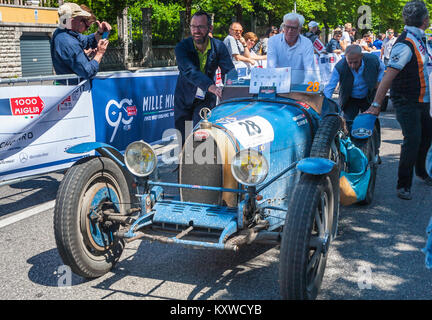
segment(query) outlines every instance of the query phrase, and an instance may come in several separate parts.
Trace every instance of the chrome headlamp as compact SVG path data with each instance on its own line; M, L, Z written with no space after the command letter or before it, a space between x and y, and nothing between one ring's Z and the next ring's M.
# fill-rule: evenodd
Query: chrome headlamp
M249 186L255 186L261 183L266 179L269 169L268 161L266 159L262 154L255 150L251 149L247 149L239 151L234 157L231 166L231 170L234 177L238 182L244 185Z
M150 145L142 141L137 141L128 145L125 152L124 157L126 166L131 173L139 177L145 177L149 175L156 169L157 165L157 157L154 151Z

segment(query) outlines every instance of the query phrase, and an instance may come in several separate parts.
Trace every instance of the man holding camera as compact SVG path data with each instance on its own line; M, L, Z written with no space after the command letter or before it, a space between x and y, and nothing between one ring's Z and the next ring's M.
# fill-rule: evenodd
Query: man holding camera
M103 22L95 21L98 25L98 31L90 35L82 35L88 29L92 23L92 14L74 3L66 3L58 8L59 20L59 27L53 34L51 45L51 54L55 71L57 75L68 74L76 74L82 78L87 79L93 78L99 70L99 66L108 46L109 40L105 39L112 28L107 22ZM84 52L88 49L96 49L94 57L91 60Z

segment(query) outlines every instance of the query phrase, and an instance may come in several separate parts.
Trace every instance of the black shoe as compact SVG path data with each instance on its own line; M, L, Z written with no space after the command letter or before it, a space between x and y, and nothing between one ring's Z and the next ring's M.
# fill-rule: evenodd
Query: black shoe
M411 192L409 188L399 188L401 189L397 189L397 196L402 199L406 200L410 200L412 199Z
M378 154L378 157L377 161L378 165L382 164L382 161L380 156Z

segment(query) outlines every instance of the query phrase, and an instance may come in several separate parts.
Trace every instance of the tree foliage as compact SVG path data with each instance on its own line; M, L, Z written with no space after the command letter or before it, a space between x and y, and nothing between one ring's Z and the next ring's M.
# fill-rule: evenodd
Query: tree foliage
M401 16L402 8L409 0L291 0L157 0L71 0L80 4L86 4L93 10L98 18L109 22L116 26L116 18L121 12L124 7L128 7L132 22L140 22L141 8L152 7L153 11L152 21L153 29L153 39L158 43L176 43L181 35L179 11L186 11L186 19L189 20L191 15L197 10L202 9L214 14L215 37L224 37L228 32L228 27L232 21L241 21L246 32L251 30L252 21L261 26L280 25L284 14L293 11L295 2L297 11L305 17L306 23L312 20L319 22L321 26L331 29L349 22L358 28L363 13L357 10L364 5L371 7L371 30L375 32L383 32L390 27L400 32L403 27L403 22ZM132 28L134 34L139 35L140 26L134 24ZM428 8L432 13L432 1L427 1Z

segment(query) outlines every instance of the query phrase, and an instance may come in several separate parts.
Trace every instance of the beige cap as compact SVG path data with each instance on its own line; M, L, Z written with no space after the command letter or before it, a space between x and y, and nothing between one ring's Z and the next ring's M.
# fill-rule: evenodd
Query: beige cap
M58 13L60 17L67 15L73 18L80 16L85 17L91 17L90 13L82 9L78 4L74 3L66 3L62 5L58 8Z

